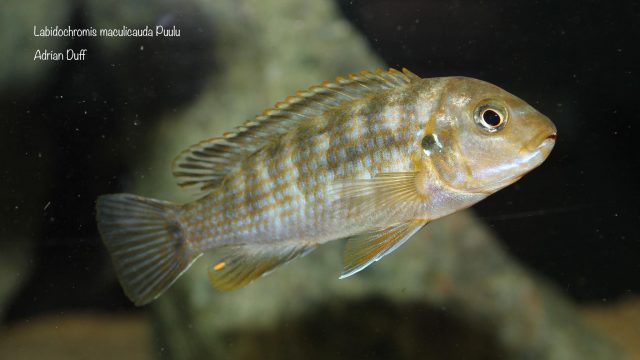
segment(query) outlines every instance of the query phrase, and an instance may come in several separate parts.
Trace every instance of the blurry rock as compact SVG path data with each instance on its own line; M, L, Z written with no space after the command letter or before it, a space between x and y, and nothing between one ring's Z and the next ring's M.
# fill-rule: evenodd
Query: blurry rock
M33 32L34 25L39 29L45 26L53 27L57 25L61 27L68 25L68 21L73 9L73 2L69 0L50 1L46 0L4 0L0 5L0 44L4 54L3 58L0 64L0 90L10 87L21 87L26 88L44 79L51 67L55 65L56 61L33 61L36 50L63 51L68 38L60 37L36 37Z
M164 295L152 306L156 316L156 330L167 350L165 357L181 359L214 358L252 358L252 354L262 354L261 358L295 358L344 357L349 345L354 353L360 351L370 358L421 357L414 349L427 349L443 342L430 331L420 333L422 317L404 309L420 303L444 311L476 329L475 335L492 339L500 351L487 350L486 356L494 359L501 350L513 358L575 359L609 359L618 357L617 351L583 325L570 304L553 290L535 280L504 253L491 233L467 211L435 222L395 253L357 275L344 280L337 280L341 267L341 242L333 242L238 291L223 293L211 289L205 276L211 263L206 254ZM370 51L364 41L337 12L332 1L227 1L199 2L203 13L209 15L218 37L215 53L219 70L191 106L164 119L153 133L150 160L139 168L147 170L132 190L138 194L172 200L194 200L177 188L170 174L170 163L177 153L192 144L229 130L294 92L335 76L380 66L381 62ZM334 325L294 332L306 334L284 342L280 334L303 324L314 324L325 313ZM451 333L449 357L466 352L466 357L480 354L471 341L457 340ZM380 311L398 314L398 322L380 318ZM256 338L269 338L284 345L279 347ZM382 299L383 307L372 299ZM462 352L451 351L461 345Z
M5 238L0 240L0 320L4 317L5 308L10 300L15 291L28 277L28 272L30 264L28 260L29 250L28 246L29 242L19 238Z
M632 298L623 300L616 303L604 303L596 305L585 306L581 308L581 312L585 318L587 323L600 331L606 336L610 338L625 351L630 359L640 359L640 298Z
M242 328L233 328L222 333L227 351L233 359L304 359L308 360L347 359L464 359L484 360L504 359L506 355L490 332L477 328L457 319L446 310L436 309L423 301L394 302L390 299L382 297L368 297L350 300L325 302L306 311L304 316L287 319L272 327Z
M65 314L67 315L50 315L30 320L13 326L0 332L0 358L17 360L24 359L73 360L78 359L138 359L143 360L153 358L151 351L151 334L150 327L145 317L120 315Z

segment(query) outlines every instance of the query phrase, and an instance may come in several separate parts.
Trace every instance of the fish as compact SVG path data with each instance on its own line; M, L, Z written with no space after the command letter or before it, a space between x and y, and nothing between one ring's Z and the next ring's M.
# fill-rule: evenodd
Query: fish
M206 251L214 253L207 277L213 287L225 291L237 289L330 241L346 238L341 279L353 275L397 249L429 222L469 207L516 181L545 161L555 144L557 129L547 117L519 98L488 82L466 77L421 78L408 70L379 70L352 74L299 91L231 132L195 144L178 155L173 164L172 171L181 187L194 189L202 194L197 200L181 204L124 193L101 195L96 202L97 226L125 293L136 306L144 305L157 298Z

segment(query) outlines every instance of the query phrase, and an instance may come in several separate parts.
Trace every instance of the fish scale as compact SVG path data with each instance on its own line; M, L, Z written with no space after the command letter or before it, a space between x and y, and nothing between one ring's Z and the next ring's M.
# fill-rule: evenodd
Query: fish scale
M395 164L411 164L404 160L409 156L408 148L403 146L406 135L415 133L424 128L424 122L410 120L416 115L407 112L395 104L379 107L386 99L395 95L383 93L366 100L374 106L354 106L348 102L344 107L353 106L353 111L336 111L310 119L296 131L284 136L245 160L238 168L228 176L228 185L210 194L204 201L227 204L222 211L233 215L226 219L219 213L213 212L205 205L196 210L199 214L207 214L217 220L213 224L201 223L205 228L201 233L209 234L208 238L200 238L194 243L200 243L199 250L205 251L222 243L237 244L265 241L288 241L297 240L301 233L309 234L309 226L324 234L324 238L312 237L317 243L358 233L362 228L353 222L369 215L341 217L336 215L328 195L332 181L337 177L362 176L369 177L378 172L388 171ZM280 223L282 227L268 232L260 231L261 224ZM377 163L378 167L364 167L366 157L370 159L367 163ZM278 164L287 164L285 169L278 169ZM221 228L230 229L222 232L215 231ZM297 224L292 227L283 224ZM253 219L257 213L258 221ZM399 102L408 101L400 98Z
M98 226L126 294L139 306L156 298L205 251L214 251L214 261L208 273L211 284L222 291L236 289L331 240L347 238L341 279L352 275L392 252L430 221L468 207L515 181L544 161L555 143L555 127L548 119L520 99L495 86L479 80L460 77L421 79L405 69L401 72L392 69L388 71L364 72L299 91L232 132L197 144L182 152L174 162L173 171L182 187L197 187L207 195L183 205L126 194L104 195L97 200Z

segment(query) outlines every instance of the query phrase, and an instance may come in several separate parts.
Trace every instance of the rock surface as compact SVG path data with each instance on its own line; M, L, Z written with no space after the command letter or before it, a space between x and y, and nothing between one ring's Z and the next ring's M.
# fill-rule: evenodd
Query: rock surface
M586 323L597 329L610 338L623 349L630 359L640 359L640 298L636 297L633 297L613 303L594 304L587 306L581 307L581 312L585 318Z
M236 359L278 358L380 358L401 354L408 359L458 359L462 358L485 359L506 358L488 332L474 330L460 321L453 321L448 311L429 307L423 302L405 302L399 306L380 297L362 301L347 301L320 306L297 321L283 322L273 328L231 329L225 333L228 343L233 343L238 350L234 355ZM15 359L113 359L118 358L153 359L166 350L153 343L150 318L141 314L109 316L98 314L66 313L59 315L46 315L0 330L0 358ZM631 298L615 303L585 305L578 308L586 321L625 349L629 359L640 359L640 298ZM367 347L363 343L364 338L376 345ZM282 356L285 347L289 351ZM359 331L359 336L352 335Z
M144 360L153 358L150 324L141 316L85 314L79 313L50 315L35 318L27 322L16 324L0 333L0 358L17 360L26 359L72 360L77 359L135 359Z
M0 243L0 319L4 317L5 308L9 302L14 293L27 276L30 266L28 259L29 254L28 243L25 239L15 238L4 238Z
M15 88L26 88L45 80L47 74L56 61L34 61L35 50L63 51L67 38L61 37L34 37L34 25L39 29L45 26L54 27L58 24L61 28L67 25L73 10L72 1L64 0L51 1L43 0L24 1L20 0L5 0L0 5L0 44L3 44L3 51L5 55L0 63L0 89Z

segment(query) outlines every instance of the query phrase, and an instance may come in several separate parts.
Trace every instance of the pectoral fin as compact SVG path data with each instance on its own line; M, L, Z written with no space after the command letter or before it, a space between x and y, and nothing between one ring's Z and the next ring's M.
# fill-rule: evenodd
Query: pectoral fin
M352 238L347 241L343 256L344 267L340 279L348 277L362 270L371 264L392 252L405 242L429 222L423 219L416 219L386 228L362 234Z
M227 291L236 289L244 286L259 277L267 274L279 266L284 264L298 257L304 256L314 250L314 247L298 245L284 245L261 244L257 245L230 246L220 250L217 255L217 260L208 272L209 280L212 286L218 289Z
M410 203L420 202L424 201L416 190L416 176L418 176L418 172L396 172L392 173L379 173L375 177L368 179L354 179L342 180L335 183L332 189L332 196L338 201L352 210L364 213L375 212L387 208L404 208Z

